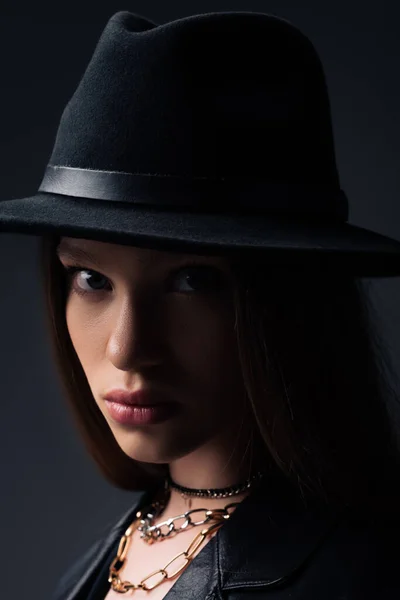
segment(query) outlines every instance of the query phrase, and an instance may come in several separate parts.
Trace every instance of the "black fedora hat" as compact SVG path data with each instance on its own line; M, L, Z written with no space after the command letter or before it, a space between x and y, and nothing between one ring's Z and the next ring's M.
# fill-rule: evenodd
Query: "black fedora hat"
M329 101L322 65L311 42L293 25L274 16L250 12L221 12L195 15L159 25L130 12L120 11L109 19L81 81L63 112L53 150L38 192L31 197L0 202L0 231L41 235L66 235L115 243L199 253L248 252L268 258L345 271L356 276L374 277L400 275L400 242L348 223L348 201L340 186L335 157Z

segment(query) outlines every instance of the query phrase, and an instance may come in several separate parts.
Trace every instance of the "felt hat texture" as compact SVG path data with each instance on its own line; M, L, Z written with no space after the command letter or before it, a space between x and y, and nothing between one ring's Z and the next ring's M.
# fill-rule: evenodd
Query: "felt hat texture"
M377 277L400 275L400 242L349 223L349 201L341 187L336 163L329 98L322 64L311 41L290 22L264 13L246 12L219 12L194 15L159 24L127 11L119 11L109 19L78 85L62 113L53 148L38 191L29 197L0 201L0 231L40 235L58 235L200 254L249 253L268 261L331 269L357 276Z

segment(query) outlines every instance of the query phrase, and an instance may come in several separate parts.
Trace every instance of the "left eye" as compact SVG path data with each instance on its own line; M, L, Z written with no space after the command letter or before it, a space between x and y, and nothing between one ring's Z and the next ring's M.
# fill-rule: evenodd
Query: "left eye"
M169 279L168 289L173 292L182 293L187 293L220 291L226 282L222 272L218 268L201 265L202 266L184 267L173 273Z

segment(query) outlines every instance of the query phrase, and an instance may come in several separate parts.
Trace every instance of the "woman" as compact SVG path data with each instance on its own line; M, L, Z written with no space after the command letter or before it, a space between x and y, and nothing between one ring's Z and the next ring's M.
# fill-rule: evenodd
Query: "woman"
M373 327L373 314L362 278L400 275L400 242L348 224L348 202L340 186L335 161L328 96L319 59L309 40L287 21L257 13L213 13L185 18L160 26L128 12L118 12L109 20L79 85L63 113L51 159L37 195L0 204L2 230L42 236L43 275L54 354L67 397L88 448L105 477L121 488L140 492L130 509L66 572L53 596L54 600L118 598L127 593L139 599L289 599L359 600L398 597L400 467L397 443L387 405L393 394L384 376L385 357Z

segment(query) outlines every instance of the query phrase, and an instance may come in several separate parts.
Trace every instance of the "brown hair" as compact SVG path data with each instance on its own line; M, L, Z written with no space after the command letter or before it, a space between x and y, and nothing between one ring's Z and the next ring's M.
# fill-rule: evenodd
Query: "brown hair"
M390 361L379 341L376 325L377 319L364 281L344 274L285 267L276 269L260 259L242 257L230 261L237 283L235 294L237 340L245 385L254 417L269 456L301 489L331 500L351 504L380 496L400 474L397 441L387 405L396 402L395 393L389 382L388 374L394 376ZM59 237L42 237L41 264L52 350L69 405L88 450L105 477L118 487L131 490L145 489L159 482L166 472L167 465L151 465L130 459L119 447L93 397L69 336L65 319L65 277L55 252Z

